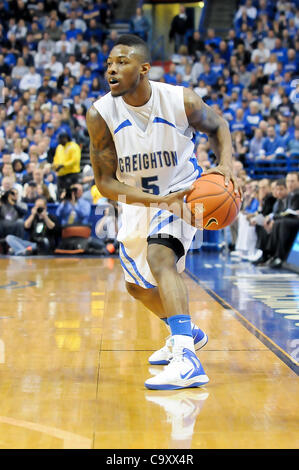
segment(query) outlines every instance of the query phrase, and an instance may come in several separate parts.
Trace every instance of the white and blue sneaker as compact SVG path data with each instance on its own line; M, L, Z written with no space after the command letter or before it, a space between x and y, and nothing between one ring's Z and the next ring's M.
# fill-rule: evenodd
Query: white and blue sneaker
M153 377L146 380L145 385L147 389L162 390L172 390L185 388L198 387L202 386L208 383L209 379L194 351L193 346L193 338L185 336L183 338L184 343L182 343L182 336L173 336L171 339L173 343L172 352L172 358L169 364L165 367L163 371ZM190 345L188 345L189 339L190 341ZM190 346L190 350L187 346L185 345Z
M166 340L165 346L160 349L156 351L150 356L148 360L151 365L168 365L172 357L172 349L171 336L168 336ZM192 323L192 334L194 342L194 346L195 350L199 350L205 346L208 341L208 337L202 330Z

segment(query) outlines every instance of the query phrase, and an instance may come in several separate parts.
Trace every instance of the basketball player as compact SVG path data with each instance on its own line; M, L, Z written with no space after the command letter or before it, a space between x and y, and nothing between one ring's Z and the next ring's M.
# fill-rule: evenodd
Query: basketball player
M186 254L197 229L183 220L184 198L201 172L194 157L194 146L193 135L194 129L207 134L213 149L219 160L219 165L212 171L224 175L226 184L232 179L236 192L238 188L232 173L232 150L230 133L226 122L201 100L192 90L149 80L150 60L147 45L139 38L133 35L122 35L108 56L106 77L111 91L93 103L87 114L87 124L90 137L90 155L97 187L102 195L112 200L123 200L122 224L118 236L120 247L120 261L123 268L128 292L142 303L168 325L171 335L165 346L150 357L150 364L167 364L164 370L145 382L145 386L150 389L174 389L203 386L209 380L195 352L207 343L206 334L191 322L188 303L188 293L180 273L184 270Z

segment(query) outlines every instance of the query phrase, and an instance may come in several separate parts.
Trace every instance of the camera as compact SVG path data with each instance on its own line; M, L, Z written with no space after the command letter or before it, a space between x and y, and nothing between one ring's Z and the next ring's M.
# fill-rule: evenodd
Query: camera
M44 208L42 207L38 207L37 209L37 213L40 214L44 211Z
M6 191L5 192L2 188L0 191L0 200L5 203L6 201L7 203L8 197L11 194L15 196L15 190L11 189L10 189Z
M71 200L72 199L72 195L73 193L76 197L77 192L77 188L75 187L70 187L66 189L65 195L65 199L67 200Z

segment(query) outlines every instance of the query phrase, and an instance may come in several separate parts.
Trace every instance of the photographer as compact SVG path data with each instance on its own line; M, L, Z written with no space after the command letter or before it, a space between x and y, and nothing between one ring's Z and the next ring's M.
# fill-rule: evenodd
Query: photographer
M0 238L4 238L7 234L13 234L22 238L24 234L23 217L26 212L26 208L24 205L18 204L18 193L15 188L11 188L1 194L0 195Z
M88 223L91 210L91 203L82 197L83 192L83 188L81 184L74 184L69 188L63 191L60 196L62 201L59 205L57 209L56 214L60 221L62 225L68 225L72 224L83 225L87 225Z
M6 235L6 243L10 246L12 254L16 255L47 254L53 252L56 247L60 230L59 222L55 215L48 214L47 209L47 203L45 198L39 197L32 208L30 215L23 224L25 230L28 231L28 236L29 240L25 240L24 237L17 237L13 235Z

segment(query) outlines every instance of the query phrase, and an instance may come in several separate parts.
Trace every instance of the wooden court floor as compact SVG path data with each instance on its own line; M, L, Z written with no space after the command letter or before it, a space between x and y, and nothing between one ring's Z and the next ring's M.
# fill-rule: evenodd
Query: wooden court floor
M297 375L233 316L188 276L184 274L190 293L190 305L192 317L208 334L209 342L199 355L211 382L203 388L168 392L150 391L144 388L143 381L160 369L147 363L148 355L163 344L167 332L165 326L125 292L121 268L118 259L0 258L0 449L7 449L192 449L261 449L298 449L299 384Z

